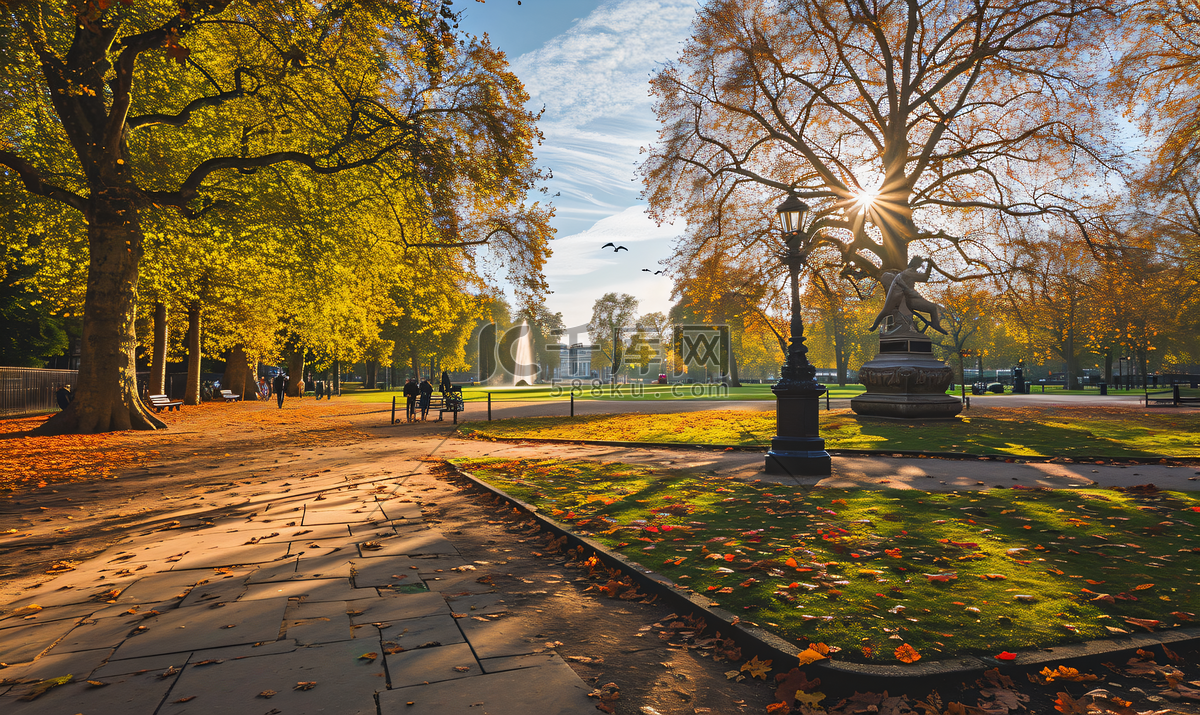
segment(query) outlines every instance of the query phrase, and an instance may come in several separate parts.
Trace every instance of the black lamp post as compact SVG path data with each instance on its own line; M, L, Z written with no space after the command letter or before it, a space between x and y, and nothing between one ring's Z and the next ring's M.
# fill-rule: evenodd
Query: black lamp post
M816 381L816 368L808 361L802 320L799 287L799 273L806 256L802 248L807 244L803 221L810 207L794 196L790 196L776 208L788 250L781 258L789 270L791 299L790 344L786 360L781 370L781 380L771 388L777 398L777 432L766 458L766 473L799 476L827 476L831 474L831 458L819 433L819 399L827 389Z

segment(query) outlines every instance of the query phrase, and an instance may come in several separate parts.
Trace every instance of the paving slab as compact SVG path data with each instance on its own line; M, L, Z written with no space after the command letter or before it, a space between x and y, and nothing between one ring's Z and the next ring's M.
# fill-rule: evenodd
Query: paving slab
M106 604L99 610L94 611L89 617L93 619L106 618L147 613L155 610L162 612L173 609L178 607L182 599L177 596L156 603L140 604L117 603L113 604Z
M536 654L513 656L505 656L480 660L481 667L485 673L492 673L557 664L563 660L557 653L541 653Z
M480 675L482 671L472 652L470 646L465 643L438 646L414 649L392 654L386 654L387 665L392 687L397 688L427 683L466 678Z
M228 602L236 600L248 589L244 578L222 578L215 580L210 580L206 583L200 583L194 586L184 599L179 604L180 608L209 605L219 602Z
M84 682L78 681L53 689L33 701L22 701L18 699L30 686L16 686L0 697L0 711L7 715L130 715L154 715L175 681L175 677L161 678L152 672L106 679L109 684L103 687L93 687Z
M390 501L381 502L383 512L389 520L396 520L400 519L415 520L419 521L422 517L421 508L419 504Z
M448 572L439 574L435 573L422 577L430 590L456 595L469 594L482 594L494 591L494 586L489 583L480 583L478 579L483 578L487 572L479 571L471 571L463 573Z
M370 590L355 589L348 579L311 579L251 584L246 589L240 600L244 602L276 598L301 598L306 602L329 601L345 601L372 595Z
M426 528L420 520L399 519L394 521L388 520L372 520L359 523L352 523L348 525L352 533L356 536L384 536L402 531Z
M98 581L96 585L81 587L65 587L57 589L51 589L46 585L25 591L26 595L5 604L6 609L14 609L35 604L46 608L92 602L97 602L97 597L102 597L114 587L106 584L102 581Z
M98 619L86 619L69 632L47 652L47 656L106 647L112 650L121 644L140 623L142 618L127 615L123 617L114 617Z
M437 568L451 568L455 565L459 565L460 559L414 559L403 556L381 559L356 559L354 563L353 576L354 583L358 588L389 586L396 584L409 584L419 581L421 575L433 573ZM434 564L440 560L442 564Z
M306 527L321 525L359 523L367 521L381 521L387 519L378 505L365 508L305 508L301 524Z
M511 606L500 594L490 593L489 594L471 595L452 597L447 597L447 602L451 610L456 613L463 613L477 615L505 613L511 610Z
M289 555L289 558L257 567L246 578L245 583L250 584L277 581L283 581L299 577L296 570L298 559Z
M390 646L402 648L406 651L416 649L429 644L447 645L466 642L453 617L446 615L402 620L389 623L378 629L385 649Z
M304 539L314 540L337 539L352 536L349 526L345 524L334 524L330 525L313 525L282 528L282 539L288 541L295 541Z
M458 619L458 625L480 659L529 654L542 647L545 639L536 639L526 635L533 632L523 620L515 617L509 617L498 620L478 621L472 618Z
M0 663L11 665L30 662L39 654L44 651L74 628L77 623L73 619L43 624L31 624L0 630Z
M353 640L355 635L345 602L321 602L317 603L296 603L289 607L286 616L286 636L302 645L309 645ZM376 634L373 627L365 636L371 637Z
M429 554L437 554L458 555L457 549L439 531L430 529L415 533L403 534L380 539L370 540L379 544L379 548L368 548L363 546L366 540L358 544L363 558L379 558L399 556L413 556Z
M125 676L149 672L159 674L165 673L172 668L181 669L188 661L192 654L190 650L179 653L164 654L117 660L110 659L91 673L93 679L105 680L111 677Z
M305 578L351 578L354 562L359 559L355 551L343 551L334 554L322 555L306 555L299 557L297 564L297 572Z
M289 544L285 542L277 544L261 544L243 545L221 548L214 547L201 550L193 550L171 565L171 571L178 571L266 563L283 559L288 553Z
M277 640L288 602L285 598L234 602L219 608L204 607L173 610L143 621L148 631L129 639L120 646L115 656L122 659L150 655L194 650Z
M127 587L116 600L123 604L138 604L155 603L186 595L195 584L209 578L209 574L194 572L166 572L162 573L149 573Z
M561 660L541 667L488 674L451 681L390 690L379 694L380 715L503 715L595 715L595 703L586 696L591 689Z
M197 663L207 659L241 660L262 655L291 652L299 647L295 640L282 639L278 641L256 645L245 645L149 656L117 660L111 659L92 673L92 677L98 679L144 672L164 673L171 668L182 669L187 662Z
M8 614L0 617L0 629L36 623L45 623L62 620L73 620L88 616L103 607L103 604L89 603L60 606L31 611L27 610L14 613L17 609L10 609L6 606L2 607Z
M375 692L385 690L386 682L383 659L368 660L358 658L365 652L363 643L349 642L301 648L290 653L269 655L253 659L252 664L242 661L200 667L187 665L172 691L170 700L194 695L196 699L173 706L167 712L173 715L261 715L269 711L293 715L376 715ZM310 690L295 690L298 682L316 682ZM268 699L259 694L269 690L277 693Z
M355 623L372 623L425 617L437 615L450 615L450 609L440 594L429 592L410 594L383 594L376 598L357 599L346 602L347 611L358 612L353 618Z
M97 649L57 654L48 654L29 664L0 670L0 683L30 683L72 674L77 681L84 679L104 662L112 652L112 648Z

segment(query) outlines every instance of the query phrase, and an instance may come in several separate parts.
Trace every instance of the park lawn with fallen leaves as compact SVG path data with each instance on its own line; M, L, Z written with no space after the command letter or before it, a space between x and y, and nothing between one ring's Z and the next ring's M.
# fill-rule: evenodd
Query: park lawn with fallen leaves
M994 655L1192 623L1200 609L1200 494L1136 488L1127 491L1016 489L943 493L908 490L859 491L797 487L631 464L549 460L458 459L453 464L648 568L710 598L740 618L800 644L819 641L841 649L841 659L888 662L934 659L969 653Z
M150 431L133 430L89 435L41 435L33 433L49 416L0 420L0 491L54 487L72 483L113 478L122 472L158 462L168 454L172 457L240 457L239 447L252 448L259 444L300 447L327 446L357 442L373 438L340 416L361 414L365 408L360 404L332 404L308 399L290 399L281 410L272 402L225 403L210 402L156 415L168 425L166 430ZM211 454L211 443L231 441L226 447L233 451Z
M979 409L950 420L892 420L860 416L847 409L820 412L822 433L828 449L916 450L970 454L1045 457L1200 457L1200 412L1177 412L1169 410L1148 413L1141 409L1121 407L1025 407ZM756 446L767 446L776 430L774 411L714 410L682 413L519 418L463 425L459 431L466 436L484 439L520 439L535 438Z

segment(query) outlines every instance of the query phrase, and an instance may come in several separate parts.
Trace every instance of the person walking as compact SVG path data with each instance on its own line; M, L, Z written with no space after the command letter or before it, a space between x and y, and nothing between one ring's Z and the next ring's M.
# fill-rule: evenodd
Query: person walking
M439 387L439 391L444 395L450 391L452 387L451 381L447 371L442 371Z
M272 387L276 395L278 407L281 409L283 405L285 394L288 384L288 377L285 373L281 372L274 379Z
M73 399L73 394L68 385L62 384L56 392L56 399L60 409L65 411L72 401Z
M434 390L433 386L426 378L420 382L419 388L421 412L421 421L426 421L427 416L430 408L432 394Z
M402 392L406 399L406 415L407 421L411 423L415 420L416 410L416 399L419 394L419 390L414 378L408 378L403 388Z
M315 400L320 401L324 394L324 380L317 380L314 385Z

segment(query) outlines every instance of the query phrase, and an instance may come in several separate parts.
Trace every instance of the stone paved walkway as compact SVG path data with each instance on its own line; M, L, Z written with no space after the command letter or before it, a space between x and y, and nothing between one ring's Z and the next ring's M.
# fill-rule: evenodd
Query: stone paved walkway
M174 520L137 534L0 609L0 679L0 712L10 715L42 714L125 715L216 713L232 715L361 715L469 713L473 715L592 713L589 688L543 640L509 625L508 607L444 534L424 521L417 497L427 486L415 475L378 474L352 479L327 470L309 477L259 481L253 488L272 500L229 509L219 516L190 517L186 508ZM70 675L72 681L31 700L24 699L38 682Z

